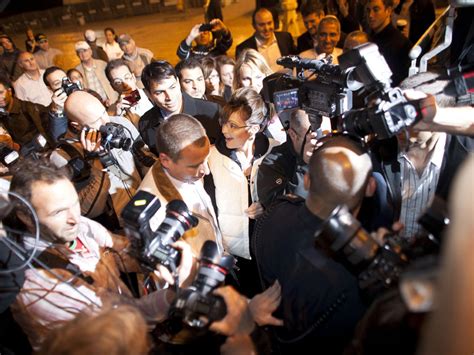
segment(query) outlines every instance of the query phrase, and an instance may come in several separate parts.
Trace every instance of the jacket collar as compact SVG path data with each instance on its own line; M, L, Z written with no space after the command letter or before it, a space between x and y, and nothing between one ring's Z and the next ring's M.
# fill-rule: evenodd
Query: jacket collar
M262 157L268 150L269 146L269 139L262 133L257 133L255 140L255 146L254 159L258 159ZM240 162L237 158L236 151L235 149L230 149L226 147L224 135L220 135L215 144L217 150L222 154L228 157L235 162L241 167Z

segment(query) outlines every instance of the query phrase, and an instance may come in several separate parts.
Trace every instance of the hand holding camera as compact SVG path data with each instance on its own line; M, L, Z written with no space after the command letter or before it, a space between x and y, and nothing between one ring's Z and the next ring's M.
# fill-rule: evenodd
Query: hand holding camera
M204 24L196 24L191 30L186 39L186 44L189 46L191 46L193 41L199 36L202 31L201 30L201 26Z
M94 152L98 152L101 148L101 133L98 131L94 129L86 127L81 131L80 140L83 147L86 151L91 153Z
M64 109L64 105L66 100L68 96L65 91L61 88L59 88L53 92L52 99L53 105L52 107L52 111L58 113L62 113Z

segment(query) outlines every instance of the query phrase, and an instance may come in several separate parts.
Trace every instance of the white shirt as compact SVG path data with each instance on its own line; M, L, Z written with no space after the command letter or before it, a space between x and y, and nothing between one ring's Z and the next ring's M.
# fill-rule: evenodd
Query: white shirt
M44 70L40 69L40 75L38 80L33 79L29 74L23 73L13 84L15 94L17 98L23 101L27 101L45 106L49 106L52 101L52 94L45 84L43 80Z
M273 38L269 45L264 44L255 36L257 47L258 52L261 53L272 70L272 71L276 72L285 69L276 63L276 60L282 56L278 44L277 39L273 33Z
M184 182L174 178L164 169L165 173L179 193L190 211L203 217L209 221L213 227L215 236L215 241L218 246L220 253L224 251L222 237L218 224L216 215L210 198L204 188L202 179L194 182ZM138 190L143 190L151 193L159 197L162 203L162 207L157 212L150 222L152 229L156 229L164 219L166 210L165 206L170 201L164 201L158 188L155 183L152 170L151 168L144 178Z
M407 155L403 152L399 153L398 160L400 164L401 184L401 194L402 200L401 204L400 221L405 225L401 235L407 238L415 236L423 229L417 222L418 219L424 211L432 202L435 195L436 187L438 183L440 171L443 161L444 152L446 143L446 134L442 133L437 142L431 156L430 160L427 164L421 176L420 177Z
M106 42L102 46L107 55L109 59L109 61L122 58L123 54L124 54L120 47L118 43L114 41L112 45Z

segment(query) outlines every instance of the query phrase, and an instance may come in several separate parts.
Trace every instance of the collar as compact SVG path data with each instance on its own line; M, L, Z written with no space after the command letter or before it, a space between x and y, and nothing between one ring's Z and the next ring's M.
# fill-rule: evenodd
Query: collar
M20 114L21 112L21 103L19 99L12 97L13 103L11 109L9 110L9 114Z
M257 133L254 144L255 146L254 159L258 159L264 155L268 151L269 145L269 139L262 133ZM219 135L219 136L215 144L217 150L222 154L230 158L240 166L240 162L237 158L235 149L228 149L225 143L225 139L223 135Z
M443 161L444 156L447 137L447 133L440 133L440 135L433 149L430 160L427 165L427 167L430 163L433 164L440 169L441 169ZM401 152L399 155L399 162L401 162L400 158L401 159L405 159L409 161L409 160L405 152Z
M257 38L256 33L254 35L256 41L257 47L258 48L267 48L276 43L277 43L277 39L276 38L275 33L273 33L273 37L271 42L269 44L265 44Z
M170 174L167 169L163 167L163 170L168 178L169 178L171 182L176 188L179 191L180 188L187 186L194 186L195 184L195 182L185 182L177 179L170 175Z
M323 222L323 220L317 216L312 213L311 212L306 205L306 203L303 203L299 211L298 210L298 215L307 229L312 230L310 231L315 231L320 227Z
M40 74L38 79L35 79L30 76L27 72L24 73L26 78L28 79L36 82L42 80L42 75L43 77L44 70L38 69L39 74Z
M84 69L84 70L91 71L96 69L96 63L94 59L92 61L93 64L92 67L88 67L83 63L81 63Z

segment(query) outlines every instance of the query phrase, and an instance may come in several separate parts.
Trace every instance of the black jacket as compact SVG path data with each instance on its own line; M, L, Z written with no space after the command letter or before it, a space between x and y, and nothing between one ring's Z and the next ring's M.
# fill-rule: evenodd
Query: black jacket
M383 55L393 73L392 80L392 86L396 86L404 79L408 76L408 69L410 65L410 61L408 55L412 45L408 39L397 29L392 24L388 24L382 31L371 36L371 41L375 43L379 48L380 53Z
M308 31L307 31L300 35L297 39L297 52L298 54L306 50L313 48L314 46L312 37Z
M398 149L396 138L388 141L377 142L375 146L371 149L373 153L374 172L381 175L384 179L377 181L378 185L385 183L385 186L378 186L378 189L385 191L385 206L378 206L379 213L389 213L393 216L392 221L394 222L398 220L400 216L401 206L401 174L400 165L397 159ZM458 169L468 154L474 152L474 139L466 136L447 135L444 155L439 177L438 183L436 187L436 195L440 197L444 200L448 199L452 181L455 176Z
M263 160L259 167L257 178L257 184L259 200L265 208L268 208L271 204L278 196L289 193L297 195L306 198L308 192L304 190L303 176L308 169L307 165L298 155L295 151L291 140L288 136L287 141L280 145L273 148L269 154Z
M296 54L296 50L294 44L293 39L290 33L286 32L275 32L275 36L282 56L284 56L292 54ZM236 53L235 57L238 59L239 56L244 49L249 48L257 50L257 43L254 35L253 35L247 39L236 47Z
M183 106L182 113L188 114L198 119L206 130L207 135L213 144L220 133L220 127L218 122L219 110L219 105L212 102L193 98L183 92ZM138 126L138 129L143 140L149 147L153 153L158 154L156 143L156 132L159 126L164 120L160 107L155 106L144 114L140 119Z
M277 278L281 285L281 304L275 313L275 317L284 319L284 326L275 329L279 338L295 341L286 345L288 351L297 354L314 354L315 352L323 354L341 354L345 344L350 338L356 324L363 314L365 307L361 299L356 278L342 265L314 246L314 232L321 226L322 220L310 212L301 198L279 197L279 203L274 205L257 223L253 236L255 257L264 286L269 287Z

